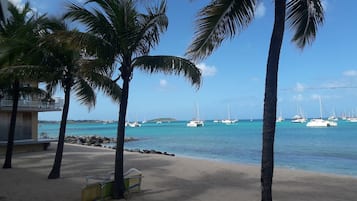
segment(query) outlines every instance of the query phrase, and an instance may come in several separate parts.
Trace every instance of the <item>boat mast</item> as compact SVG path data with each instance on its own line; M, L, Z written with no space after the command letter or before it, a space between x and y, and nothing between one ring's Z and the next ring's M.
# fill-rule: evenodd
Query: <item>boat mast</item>
M319 100L320 110L320 119L322 119L322 109L321 96L319 96Z

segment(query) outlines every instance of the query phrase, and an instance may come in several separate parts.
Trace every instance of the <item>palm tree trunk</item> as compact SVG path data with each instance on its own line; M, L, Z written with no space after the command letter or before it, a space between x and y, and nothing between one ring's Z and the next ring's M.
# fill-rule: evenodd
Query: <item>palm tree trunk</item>
M266 81L265 88L264 108L263 121L263 137L262 150L261 173L261 201L272 201L272 185L274 166L274 140L275 134L276 116L277 94L278 69L280 52L283 38L285 21L286 0L275 0L275 17L274 26L271 38L267 67Z
M124 158L123 153L124 149L125 127L125 121L127 109L128 100L129 92L129 84L130 78L129 73L122 73L123 79L123 85L122 94L120 102L119 118L117 132L117 141L116 148L115 167L114 185L113 198L115 199L119 199L124 198L125 187L124 182L123 174L124 170Z
M69 84L67 84L65 90L65 99L62 114L61 123L60 127L59 136L56 153L54 163L51 171L49 175L48 174L48 179L56 179L60 177L60 171L62 159L64 144L65 133L69 107L70 101L70 95L71 85Z
M17 115L19 96L19 89L20 87L18 79L17 81L16 79L13 85L13 101L11 118L10 122L10 126L8 134L8 139L7 143L6 156L5 161L3 167L4 169L11 168L12 166L12 156L13 152L14 140L16 124Z

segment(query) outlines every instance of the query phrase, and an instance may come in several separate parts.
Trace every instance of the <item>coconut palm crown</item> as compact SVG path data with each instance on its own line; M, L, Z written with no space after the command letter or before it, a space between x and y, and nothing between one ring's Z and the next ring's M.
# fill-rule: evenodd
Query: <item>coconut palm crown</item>
M107 68L113 70L117 67L118 76L113 77L114 81L122 80L122 93L120 101L115 166L115 177L114 198L122 198L125 191L123 177L123 148L125 132L125 119L128 101L129 91L129 83L133 76L134 68L150 73L160 72L185 76L193 85L199 87L201 80L201 71L190 61L180 57L163 55L153 56L149 55L151 49L158 45L161 34L166 31L168 24L168 19L166 15L166 1L162 0L157 5L145 7L145 13L139 13L138 1L130 0L88 0L82 5L72 4L68 6L68 11L65 17L74 21L84 24L87 32L79 33L73 42L79 42L86 46L86 50L95 54L98 58L102 58L106 63Z
M261 170L262 201L272 201L272 194L271 190L274 166L274 143L276 115L277 91L278 68L280 53L285 27L285 20L293 32L292 42L302 49L308 44L312 43L316 36L318 26L322 25L324 19L322 2L319 0L289 0L287 4L285 0L275 0L275 15L273 32L271 38L267 64L265 90L263 121L263 140ZM199 11L196 21L196 30L194 39L187 51L186 55L190 58L197 60L202 60L211 54L225 39L230 38L244 30L254 18L255 9L259 0L212 0L209 4Z
M32 94L34 91L41 92L40 90L22 86L21 82L29 82L34 81L35 78L31 71L34 69L34 64L39 57L36 50L37 49L36 45L42 34L46 34L47 21L45 15L39 16L31 10L29 3L26 3L23 8L19 9L10 2L8 8L10 15L4 22L0 22L0 81L1 79L0 87L2 92L5 93L5 91L10 92L13 102L12 107L12 111L9 129L6 156L3 168L11 168L11 162L16 124L18 100L19 100L20 96L28 95L30 91Z

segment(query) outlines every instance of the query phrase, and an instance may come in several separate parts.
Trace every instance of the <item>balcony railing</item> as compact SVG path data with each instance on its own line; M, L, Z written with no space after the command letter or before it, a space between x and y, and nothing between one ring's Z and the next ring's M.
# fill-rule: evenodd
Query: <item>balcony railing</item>
M19 100L18 105L18 109L23 109L42 110L61 110L63 106L63 99L56 99L56 101L55 102L51 102L36 100ZM11 100L0 100L0 108L11 108L13 104L13 101Z

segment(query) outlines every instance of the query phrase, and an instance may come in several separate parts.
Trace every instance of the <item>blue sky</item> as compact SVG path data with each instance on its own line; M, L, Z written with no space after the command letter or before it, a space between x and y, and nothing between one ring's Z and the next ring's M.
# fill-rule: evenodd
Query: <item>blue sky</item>
M127 119L132 120L146 120L159 117L172 117L182 120L190 119L195 116L195 104L199 105L201 119L222 119L227 117L227 107L230 107L231 117L241 119L262 118L266 65L268 51L273 22L273 1L262 0L255 20L248 28L231 40L226 40L213 54L198 65L203 71L203 83L198 91L184 77L155 74L150 75L136 70L131 84ZM319 29L315 42L303 50L298 49L294 44L290 42L292 32L286 27L280 59L278 90L278 112L286 118L290 118L297 113L297 108L301 108L305 115L312 117L318 117L320 113L318 97L322 99L323 116L330 116L334 111L338 115L344 113L357 114L357 50L357 27L355 21L357 14L353 9L357 6L357 1L347 0L343 3L337 0L325 0L325 24ZM167 31L162 35L160 44L152 51L151 55L159 54L183 56L192 39L194 32L194 19L197 12L209 0L168 0L168 8L169 26ZM69 115L69 119L93 119L116 120L118 116L118 105L112 103L110 99L98 93L97 106L90 111L72 98ZM54 15L58 15L64 12L64 0L30 0L31 5L39 12ZM40 114L39 118L49 120L60 120L61 112L48 112ZM14 2L20 5L20 0ZM59 91L57 95L62 96Z

